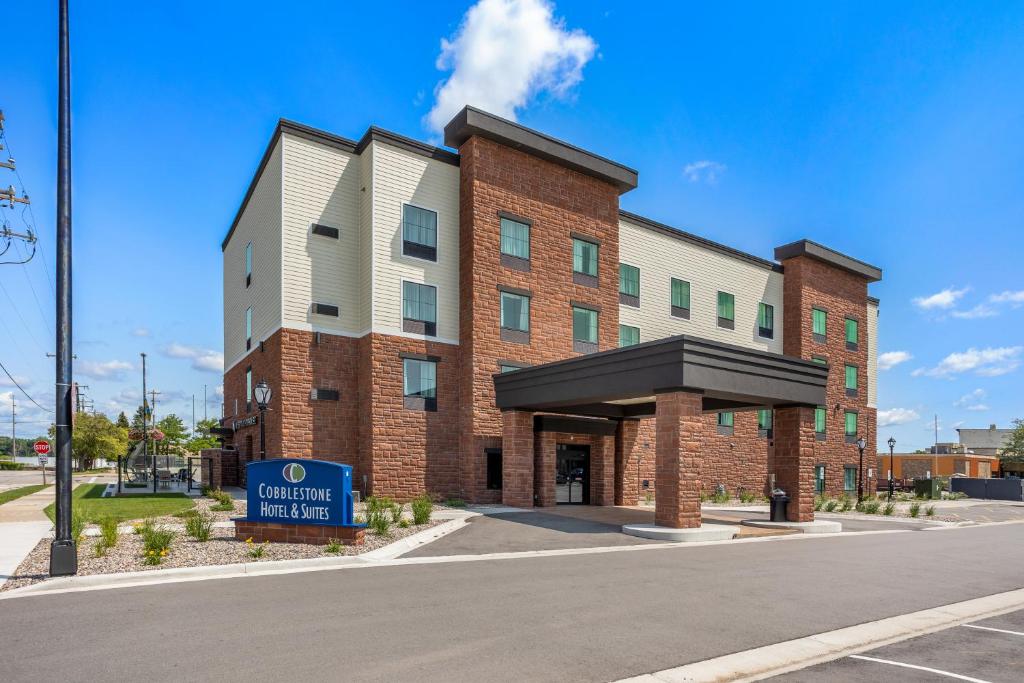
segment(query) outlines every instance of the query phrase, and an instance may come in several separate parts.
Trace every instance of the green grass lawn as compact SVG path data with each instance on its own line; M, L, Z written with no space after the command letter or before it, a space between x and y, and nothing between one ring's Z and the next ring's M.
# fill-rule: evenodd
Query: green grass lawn
M41 490L45 487L41 484L37 485L31 485L0 492L0 505Z
M106 487L106 484L83 484L73 491L72 509L92 523L108 517L121 521L142 519L173 514L195 507L193 501L183 493L163 493L102 498L102 494ZM54 520L54 505L50 504L45 510L48 517Z

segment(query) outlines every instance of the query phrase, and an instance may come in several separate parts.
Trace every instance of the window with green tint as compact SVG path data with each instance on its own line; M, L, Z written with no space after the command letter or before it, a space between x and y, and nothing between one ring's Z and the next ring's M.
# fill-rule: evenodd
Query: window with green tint
M245 274L247 278L247 286L249 283L249 279L252 273L253 259L253 250L252 243L250 242L246 244L245 255Z
M845 414L845 436L853 436L857 435L858 427L858 414L855 412L847 411Z
M827 365L828 363L826 359L825 358L814 356L816 357L812 357L812 362L822 365Z
M573 340L581 342L596 344L598 340L598 312L593 310L577 307L573 307Z
M827 322L827 313L823 310L814 308L816 309L812 309L812 331L814 335L826 336Z
M717 315L720 319L733 321L735 317L735 296L729 293L718 291Z
M519 258L530 259L530 225L521 222L502 217L500 221L501 239L501 253Z
M619 329L619 346L622 347L634 345L640 343L640 331L638 327L620 324Z
M640 293L640 272L638 267L620 263L620 293L632 296L639 297Z
M406 204L403 207L403 241L430 247L436 247L437 241L437 214L433 211Z
M522 369L521 367L512 365L501 364L499 367L499 372L502 374L509 372L511 372Z
M768 409L758 410L758 430L771 430L773 425L772 414L772 410Z
M856 320L847 318L845 321L845 334L846 342L850 344L858 344L858 321Z
M857 367L852 365L845 365L845 388L854 390L857 389Z
M596 277L598 273L598 244L575 238L573 240L573 268L574 272Z
M500 295L500 324L502 328L525 332L529 331L530 297L502 291Z
M826 408L822 406L817 406L814 414L815 432L818 434L826 434Z
M690 283L687 281L683 281L672 277L671 282L671 306L679 308L690 309Z
M436 287L410 282L403 282L403 317L410 320L428 322L436 322Z
M758 304L758 335L765 338L773 338L774 328L774 307L763 302Z
M404 397L416 397L429 399L436 398L436 363L432 361L405 358L403 362L404 378Z
M719 412L717 415L717 422L718 426L725 427L734 427L734 413L730 411L731 412Z
M857 488L857 466L844 466L844 490L847 492L854 492Z

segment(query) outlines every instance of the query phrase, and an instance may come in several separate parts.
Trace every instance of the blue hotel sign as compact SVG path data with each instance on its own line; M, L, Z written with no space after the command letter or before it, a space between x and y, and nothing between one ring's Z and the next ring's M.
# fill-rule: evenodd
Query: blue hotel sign
M286 458L247 463L247 521L333 526L353 526L352 466L319 460Z

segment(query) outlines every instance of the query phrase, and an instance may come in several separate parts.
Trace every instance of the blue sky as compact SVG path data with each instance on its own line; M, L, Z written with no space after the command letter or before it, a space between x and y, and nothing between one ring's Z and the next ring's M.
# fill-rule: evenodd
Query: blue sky
M307 3L285 12L279 2L141 3L72 1L76 374L101 411L133 410L141 388L139 352L149 353L149 384L162 392L156 411L173 410L190 422L193 393L201 417L203 384L208 385L211 415L219 412L221 329L221 242L279 116L356 138L372 123L422 140L438 139L432 123L465 99L639 169L640 187L622 198L622 207L762 256L780 244L806 236L881 267L886 278L871 289L882 301L880 351L895 364L879 375L880 442L894 434L902 451L932 443L932 415L939 414L941 440L955 440L954 426L1005 425L1024 414L1019 391L1024 350L1024 279L1020 271L1024 199L1024 3L789 3L784 5L580 2L486 0L468 15L472 3ZM25 266L0 266L0 360L42 405L52 407L52 352L54 226L56 3L18 0L6 6L5 79L0 95L7 133L38 222L41 256ZM46 416L1 378L0 425L9 421L11 391L27 421L19 433L45 429ZM22 212L3 211L16 229ZM0 185L19 183L0 168Z

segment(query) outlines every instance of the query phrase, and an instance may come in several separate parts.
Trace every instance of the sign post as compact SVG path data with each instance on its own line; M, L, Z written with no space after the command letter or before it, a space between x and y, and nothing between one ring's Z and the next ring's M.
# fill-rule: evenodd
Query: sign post
M33 448L38 457L39 463L42 469L43 479L43 485L46 486L46 481L45 470L48 459L47 456L50 451L50 445L48 441L40 439L33 444Z

